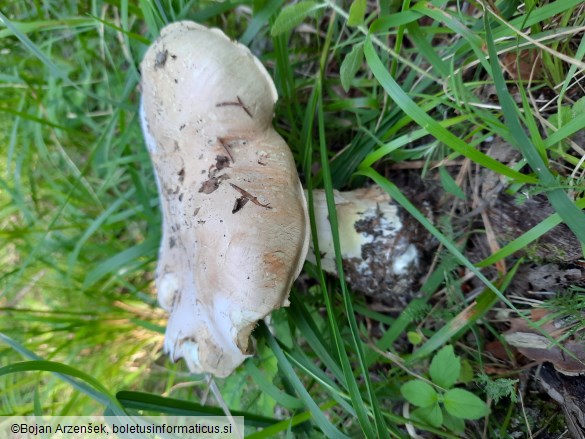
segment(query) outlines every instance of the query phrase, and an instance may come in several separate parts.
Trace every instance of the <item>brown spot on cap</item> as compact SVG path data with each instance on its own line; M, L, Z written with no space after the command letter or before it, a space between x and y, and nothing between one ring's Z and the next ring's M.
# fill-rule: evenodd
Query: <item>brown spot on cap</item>
M229 167L230 159L228 156L221 155L217 155L216 158L216 162L215 166L218 171L223 169L227 167Z
M212 177L203 183L202 183L201 187L198 192L201 193L209 194L215 191L219 186L223 180L231 178L227 175L225 174L217 177Z

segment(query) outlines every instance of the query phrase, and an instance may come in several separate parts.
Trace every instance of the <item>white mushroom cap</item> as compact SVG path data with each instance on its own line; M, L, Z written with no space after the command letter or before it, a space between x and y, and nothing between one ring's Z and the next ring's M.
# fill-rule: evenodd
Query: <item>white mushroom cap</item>
M289 148L272 127L273 107L277 97L274 85L265 69L246 47L231 41L218 29L211 30L191 22L178 22L165 27L158 38L148 50L141 64L142 86L141 120L146 142L156 173L163 216L163 231L156 278L160 305L170 313L165 340L165 348L173 359L185 358L191 371L226 376L253 352L249 339L257 321L267 316L272 310L288 304L288 296L292 283L299 273L307 252L309 240L309 223L304 195Z
M218 29L210 29L192 22L184 21L171 24L162 29L159 37L149 50L141 66L144 79L145 67L152 69L150 78L157 82L156 99L150 102L155 105L151 110L159 114L165 113L165 121L171 119L179 125L197 125L208 138L239 136L244 132L262 133L271 127L274 104L278 97L273 81L263 66L246 47L230 40ZM176 127L158 127L165 134ZM236 104L239 96L245 109ZM156 125L157 120L149 120L150 124ZM155 132L158 128L152 125L151 132ZM148 90L143 88L145 95Z

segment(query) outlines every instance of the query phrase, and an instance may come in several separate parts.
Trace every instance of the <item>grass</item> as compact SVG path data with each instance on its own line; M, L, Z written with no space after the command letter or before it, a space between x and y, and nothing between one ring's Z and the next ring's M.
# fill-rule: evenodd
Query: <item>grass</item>
M401 314L381 312L343 280L326 276L318 265L305 264L305 281L293 289L290 309L274 312L271 332L262 324L255 333L259 352L227 379L216 381L231 413L246 416L247 436L407 437L414 429L442 437L455 437L449 429L405 418L400 387L412 376L425 376L434 353L447 344L452 344L471 375L467 388L490 404L491 415L465 423L467 437L494 437L549 428L543 420L525 418L522 404L537 410L530 398L491 400L488 383L525 374L514 358L496 360L486 346L506 329L493 318L499 310L525 315L525 303L506 293L523 261L519 255L561 221L585 244L584 151L576 137L585 129L581 84L585 50L583 6L581 0L527 1L519 8L514 2L488 3L424 1L380 1L377 9L364 2L305 1L286 8L282 0L207 2L121 2L19 2L0 8L0 389L0 414L83 415L111 410L182 414L221 414L205 377L189 375L184 363L172 364L161 354L166 315L157 307L152 275L160 236L160 218L155 182L138 123L139 61L164 23L188 19L215 26L252 48L269 70L280 92L274 124L292 148L305 188L325 188L334 226L333 191L377 183L440 242L434 262L429 259L419 295ZM451 212L480 201L473 189L481 172L496 173L510 196L543 193L555 212L522 234L504 239L470 222L461 225ZM442 187L443 206L432 223L411 201L394 176L401 166ZM522 154L516 163L503 162L486 153L491 138L503 139ZM573 315L580 291L576 285L566 300L561 296L538 306ZM491 253L476 261L470 253L473 234L493 237ZM519 61L529 49L540 56L526 72ZM479 280L475 297L468 293L471 278ZM506 382L513 394L523 391ZM582 317L572 315L582 329Z

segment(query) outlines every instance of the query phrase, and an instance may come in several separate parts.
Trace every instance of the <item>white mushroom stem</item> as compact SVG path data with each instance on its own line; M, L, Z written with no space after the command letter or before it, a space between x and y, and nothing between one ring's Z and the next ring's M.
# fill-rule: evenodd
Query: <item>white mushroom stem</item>
M163 218L163 230L156 275L159 302L169 315L164 347L173 361L183 357L192 372L227 376L253 352L250 335L257 322L279 307L288 305L288 296L293 282L300 272L308 250L310 231L305 199L290 149L272 127L273 110L277 97L275 86L265 69L246 47L231 41L218 29L208 29L193 22L178 22L165 27L145 55L141 65L142 79L141 123L157 180ZM408 278L409 268L417 265L417 251L407 240L397 209L380 189L363 189L336 196L345 269L348 277L357 288L372 292L375 285L392 284ZM316 192L314 198L320 244L325 269L335 273L334 257L324 195Z
M410 297L410 290L419 267L420 252L413 242L418 226L403 221L401 208L379 187L371 187L344 192L334 191L341 255L345 277L353 288L379 299L396 299L405 294ZM329 273L337 276L335 253L325 192L321 190L313 190L314 211L322 269ZM307 259L311 262L316 262L312 244Z

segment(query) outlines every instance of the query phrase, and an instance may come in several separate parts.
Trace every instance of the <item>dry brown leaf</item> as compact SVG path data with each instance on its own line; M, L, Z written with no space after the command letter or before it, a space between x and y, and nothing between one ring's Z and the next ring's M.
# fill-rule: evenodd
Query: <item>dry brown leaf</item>
M525 356L539 363L551 362L558 371L567 375L573 375L585 373L585 344L572 336L561 339L569 328L558 324L553 319L549 318L549 313L542 309L534 309L531 314L534 322L539 324L538 328L531 327L524 319L516 318L511 320L511 328L503 334L507 342Z

